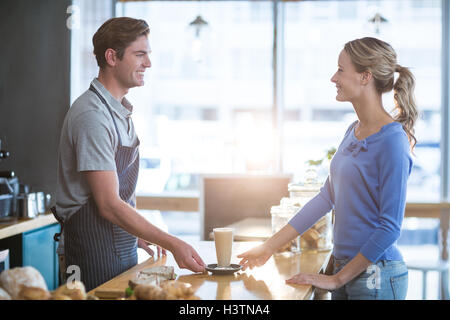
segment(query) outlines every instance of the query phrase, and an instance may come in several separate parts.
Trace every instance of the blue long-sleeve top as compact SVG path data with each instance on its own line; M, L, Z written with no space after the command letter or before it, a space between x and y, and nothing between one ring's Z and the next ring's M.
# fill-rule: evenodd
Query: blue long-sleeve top
M330 174L318 194L309 201L289 222L301 235L323 216L331 210L335 210L335 218L333 232L333 255L339 259L350 259L360 253L372 262L383 260L403 260L401 253L396 246L396 242L400 235L406 201L407 180L411 172L412 162L408 138L400 123L392 122L382 127L380 131L362 140L357 139L354 132L355 121L348 129L330 164Z

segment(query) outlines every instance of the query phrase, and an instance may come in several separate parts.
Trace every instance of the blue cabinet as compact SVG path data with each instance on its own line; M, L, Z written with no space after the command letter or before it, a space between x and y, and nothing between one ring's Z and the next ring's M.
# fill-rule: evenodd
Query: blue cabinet
M9 268L28 266L33 266L41 273L45 280L49 290L55 290L59 285L59 271L58 258L56 251L58 243L54 241L53 236L60 231L60 224L56 223L11 236L6 238L0 239L0 251L9 250Z
M58 256L56 250L58 243L53 240L53 235L60 231L60 226L57 222L46 226L21 233L6 238L0 239L0 252L9 250L9 268L28 266L35 267L43 276L49 290L53 290L57 288L59 284L59 273Z
M22 233L22 266L33 266L42 274L47 284L49 290L53 290L57 288L59 284L58 277L58 257L56 253L57 243L53 239L54 234L60 231L60 224L55 224Z

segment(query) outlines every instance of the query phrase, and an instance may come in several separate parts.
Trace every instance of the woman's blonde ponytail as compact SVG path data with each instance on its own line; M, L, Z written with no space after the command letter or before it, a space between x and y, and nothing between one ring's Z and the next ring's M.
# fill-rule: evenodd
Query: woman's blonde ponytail
M394 70L399 73L398 79L394 84L394 93L395 109L397 113L394 120L402 124L403 127L408 136L412 150L416 144L417 141L414 135L414 126L416 119L417 121L418 113L414 93L415 83L415 79L410 70L397 64Z

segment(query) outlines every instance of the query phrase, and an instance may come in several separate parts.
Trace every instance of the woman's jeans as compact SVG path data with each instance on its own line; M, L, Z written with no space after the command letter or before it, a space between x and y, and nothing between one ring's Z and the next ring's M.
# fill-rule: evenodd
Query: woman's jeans
M395 261L381 260L369 266L364 272L363 272L340 288L332 291L332 300L405 300L408 286L408 270L404 261ZM334 259L333 275L341 270L351 259Z

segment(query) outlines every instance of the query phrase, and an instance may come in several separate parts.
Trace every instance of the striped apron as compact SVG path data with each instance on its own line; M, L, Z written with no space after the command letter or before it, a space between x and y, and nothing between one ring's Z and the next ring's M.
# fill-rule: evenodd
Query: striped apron
M66 266L76 265L80 267L81 276L80 280L84 283L87 291L93 289L137 264L137 238L116 225L105 219L99 213L98 208L92 196L89 201L85 204L64 223L64 250ZM108 110L113 120L118 137L118 146L115 159L119 184L119 193L122 200L135 207L135 191L139 168L139 139L135 147L123 146L118 128L110 107L105 100L91 84L89 89L97 95Z

